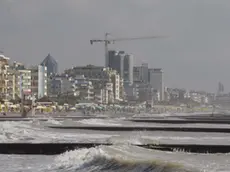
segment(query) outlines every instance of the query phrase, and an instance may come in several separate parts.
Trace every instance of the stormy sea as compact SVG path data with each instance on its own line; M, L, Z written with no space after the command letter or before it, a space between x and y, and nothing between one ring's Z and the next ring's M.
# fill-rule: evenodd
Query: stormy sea
M59 155L0 155L0 171L13 172L230 172L230 154L211 154L191 153L177 150L173 152L161 151L142 148L134 145L150 143L179 143L202 144L230 144L230 134L226 133L204 133L157 131L105 131L83 130L75 130L53 129L48 127L52 125L81 125L114 126L131 125L170 126L179 124L166 124L146 123L138 124L124 119L126 118L118 118L96 119L98 118L75 120L68 119L64 120L55 120L50 118L46 121L33 120L24 122L21 121L13 122L8 121L0 122L0 141L3 143L88 143L113 143L113 146L100 146L87 149L78 149L65 152ZM183 124L184 126L205 127L220 127L220 124ZM229 127L229 125L222 125L222 127Z

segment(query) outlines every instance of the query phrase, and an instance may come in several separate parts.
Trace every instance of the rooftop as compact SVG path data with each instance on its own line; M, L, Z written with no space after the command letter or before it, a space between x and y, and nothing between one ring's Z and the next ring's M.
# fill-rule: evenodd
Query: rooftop
M57 61L49 54L48 55L42 62L41 65L43 65L47 66L49 64L53 64L57 65Z
M9 60L10 58L5 56L2 54L0 54L0 58L2 59Z

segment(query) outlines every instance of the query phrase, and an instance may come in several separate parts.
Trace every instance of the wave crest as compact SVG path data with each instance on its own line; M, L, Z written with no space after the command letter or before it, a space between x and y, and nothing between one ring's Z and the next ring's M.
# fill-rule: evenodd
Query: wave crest
M125 156L119 155L119 153L114 156L103 150L103 147L99 147L87 149L83 149L67 152L61 155L56 158L53 167L49 168L51 171L55 171L59 172L63 171L74 172L88 172L92 171L95 172L124 172L122 171L129 172L195 172L197 170L189 169L178 163L171 163L166 161L160 160L147 160L143 158L143 160L136 158L132 158Z

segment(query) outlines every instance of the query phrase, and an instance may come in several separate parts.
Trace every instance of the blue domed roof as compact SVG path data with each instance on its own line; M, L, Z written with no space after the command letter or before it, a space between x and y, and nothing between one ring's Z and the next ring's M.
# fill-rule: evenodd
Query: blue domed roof
M48 55L42 62L41 65L46 66L47 68L47 73L50 74L54 74L58 73L58 64L56 60L49 54Z
M52 64L57 64L56 60L49 54L48 55L42 62L41 65L45 65L46 67L46 65L51 63Z

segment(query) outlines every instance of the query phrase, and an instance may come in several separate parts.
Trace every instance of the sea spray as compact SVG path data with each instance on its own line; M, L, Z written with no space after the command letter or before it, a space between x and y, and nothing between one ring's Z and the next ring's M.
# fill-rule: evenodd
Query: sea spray
M75 150L76 151L70 151L56 157L53 164L46 171L64 172L68 171L69 172L196 172L196 170L186 167L184 165L177 163L164 161L157 158L146 159L146 157L141 155L137 156L131 152L122 151L122 148L125 149L125 146L117 147L111 146L107 147L103 146L100 146L95 148ZM135 149L137 147L131 147Z

